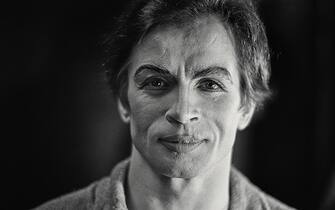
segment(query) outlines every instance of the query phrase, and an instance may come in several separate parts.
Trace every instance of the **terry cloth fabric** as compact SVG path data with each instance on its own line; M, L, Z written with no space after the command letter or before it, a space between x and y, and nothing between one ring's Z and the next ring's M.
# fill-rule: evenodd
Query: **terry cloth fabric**
M96 182L83 189L48 202L34 209L36 210L127 210L125 192L125 185L127 172L129 165L129 160L125 160L118 164L112 171L111 175ZM293 210L293 208L289 207L261 191L261 190L254 185L236 169L232 167L230 178L230 197L229 210Z

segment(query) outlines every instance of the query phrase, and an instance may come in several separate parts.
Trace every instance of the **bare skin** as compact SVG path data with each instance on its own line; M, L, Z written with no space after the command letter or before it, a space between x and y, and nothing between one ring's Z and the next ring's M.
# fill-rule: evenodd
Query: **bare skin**
M146 36L134 49L129 63L127 99L130 105L124 106L119 99L119 109L122 119L130 125L133 146L128 176L127 199L128 208L132 210L175 210L179 209L188 210L209 210L228 209L229 203L229 178L232 150L237 130L242 130L247 126L254 112L254 106L241 107L240 86L238 66L232 36L214 16L202 18L182 27L170 26L156 29Z

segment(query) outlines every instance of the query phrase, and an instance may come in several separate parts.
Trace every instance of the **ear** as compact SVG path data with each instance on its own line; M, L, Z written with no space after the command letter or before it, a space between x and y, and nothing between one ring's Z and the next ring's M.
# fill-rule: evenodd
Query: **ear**
M128 108L124 106L120 99L120 98L117 99L118 109L119 113L121 118L124 123L129 123L130 121L130 113Z
M238 130L242 130L246 128L249 124L250 123L252 118L255 111L256 106L255 103L251 103L251 104L243 106L240 110L241 114L238 124Z

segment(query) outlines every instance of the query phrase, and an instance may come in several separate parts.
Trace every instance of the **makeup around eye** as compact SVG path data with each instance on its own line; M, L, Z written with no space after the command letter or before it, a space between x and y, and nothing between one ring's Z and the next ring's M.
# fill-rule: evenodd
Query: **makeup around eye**
M177 85L181 83L180 78L172 74L168 69L149 64L145 64L138 68L134 75L134 81L138 89L148 91L149 94L153 93L154 94L166 93L168 91L172 89ZM233 84L228 70L221 67L213 66L199 70L198 70L191 74L189 74L191 82L195 88L201 91L209 94L211 93L228 92L229 86Z
M152 90L165 90L169 89L171 85L170 82L169 82L162 78L158 77L152 76L139 83L138 86L139 89Z
M197 83L197 88L198 88L203 91L212 92L226 92L227 90L225 85L220 81L216 79L210 78L201 78Z

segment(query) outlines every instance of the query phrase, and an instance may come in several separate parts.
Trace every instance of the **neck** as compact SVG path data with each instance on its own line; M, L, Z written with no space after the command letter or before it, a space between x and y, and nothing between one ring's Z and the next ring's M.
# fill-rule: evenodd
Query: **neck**
M229 195L229 184L230 162L230 157L222 161L204 173L190 179L176 178L172 178L155 173L152 169L142 157L134 147L133 147L128 175L127 202L128 208L131 210L147 209L148 210L158 210L162 209L167 210L178 209L189 210L193 209L202 210L209 210L228 209Z

